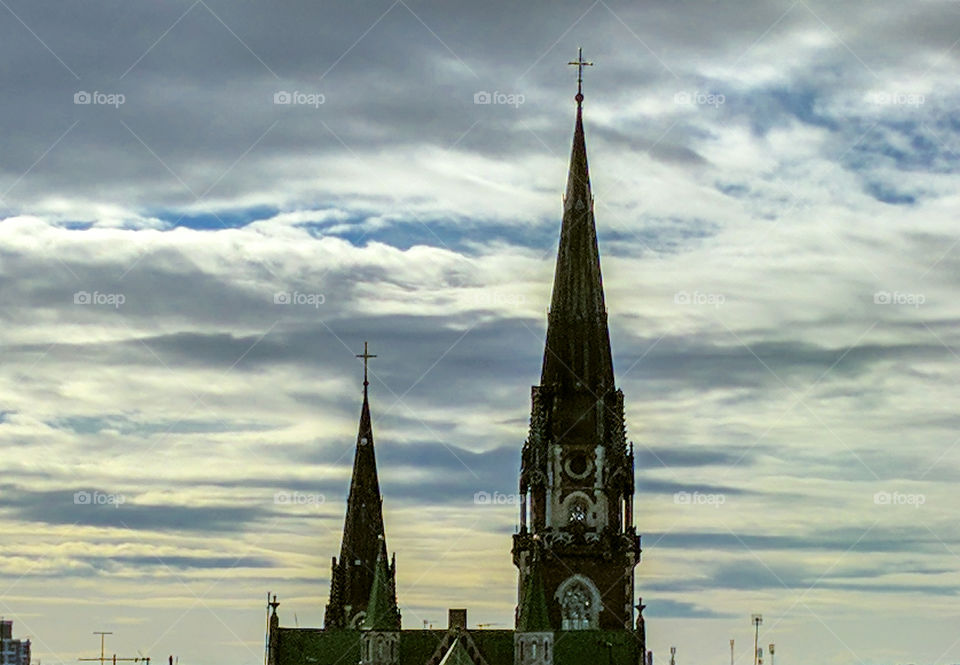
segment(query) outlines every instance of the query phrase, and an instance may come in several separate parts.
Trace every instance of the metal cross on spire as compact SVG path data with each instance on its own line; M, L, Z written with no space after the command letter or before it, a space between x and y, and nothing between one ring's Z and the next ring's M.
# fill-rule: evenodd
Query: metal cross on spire
M364 343L364 350L363 354L356 354L356 358L362 358L364 362L364 382L363 384L365 388L368 386L368 360L372 358L376 358L378 355L370 354L368 352L368 344L366 340Z
M570 65L576 65L578 68L578 92L575 99L579 103L583 101L582 86L582 75L584 66L594 66L593 62L584 61L582 57L582 46L578 50L578 57L577 61L572 61L567 64Z

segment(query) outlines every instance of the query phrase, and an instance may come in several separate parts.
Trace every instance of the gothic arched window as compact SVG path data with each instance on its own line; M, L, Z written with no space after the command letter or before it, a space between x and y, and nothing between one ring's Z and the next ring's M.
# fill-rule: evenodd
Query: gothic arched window
M593 601L593 595L588 587L581 581L575 580L564 589L561 596L562 630L581 630L591 628L592 618L594 614Z
M587 518L587 506L582 500L576 500L571 505L569 511L569 523L585 523Z

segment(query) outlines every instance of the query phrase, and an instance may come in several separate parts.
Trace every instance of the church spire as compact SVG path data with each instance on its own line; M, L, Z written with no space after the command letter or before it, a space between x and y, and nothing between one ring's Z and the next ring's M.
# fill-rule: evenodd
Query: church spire
M583 126L582 70L587 64L580 55L574 63L578 68L577 110L540 385L532 387L530 430L522 451L520 481L520 529L513 539L513 561L519 569L518 625L525 625L535 615L537 579L541 574L549 624L559 630L624 629L632 628L634 569L640 559L640 540L633 525L634 468L632 450L627 442L622 393L615 385ZM551 554L542 560L538 559L541 545ZM544 665L532 660L521 665ZM518 654L525 644L517 643Z
M339 561L334 557L331 585L330 599L325 616L325 628L353 628L366 609L369 600L378 558L382 556L386 560L386 549L381 499L374 448L374 441L368 396L367 361L376 356L368 354L366 341L363 354L357 356L364 359L364 378L363 397ZM394 576L391 569L390 580Z
M578 66L577 113L564 202L563 214L541 381L543 385L558 384L567 388L583 387L599 395L613 388L614 378L595 224L582 116L582 69L593 64L582 60L582 49L577 60L570 63Z

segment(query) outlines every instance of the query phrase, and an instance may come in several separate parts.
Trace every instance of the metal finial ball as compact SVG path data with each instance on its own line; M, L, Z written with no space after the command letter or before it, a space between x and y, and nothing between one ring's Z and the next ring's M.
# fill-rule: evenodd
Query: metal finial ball
M579 93L575 96L575 100L579 103L582 103L584 96L583 97L582 93Z

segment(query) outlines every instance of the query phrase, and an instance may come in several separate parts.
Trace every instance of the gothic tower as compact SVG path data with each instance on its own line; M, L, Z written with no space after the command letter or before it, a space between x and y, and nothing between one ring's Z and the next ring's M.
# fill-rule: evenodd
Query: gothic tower
M582 118L582 89L578 86L576 120L570 162L540 385L532 387L532 411L528 438L523 447L520 480L521 503L520 530L513 541L513 560L519 571L518 607L523 607L535 550L542 548L540 564L550 623L555 630L633 629L634 568L640 561L640 539L633 524L634 475L632 446L626 440L622 392L615 386Z
M363 358L364 364L363 400L339 560L334 556L332 563L330 599L325 611L324 628L361 628L374 585L378 559L382 558L389 587L395 598L396 561L394 557L389 566L385 565L387 553L382 507L382 499L379 488L369 403L366 361L374 356L368 354L365 342ZM400 620L398 612L396 620L398 630Z

